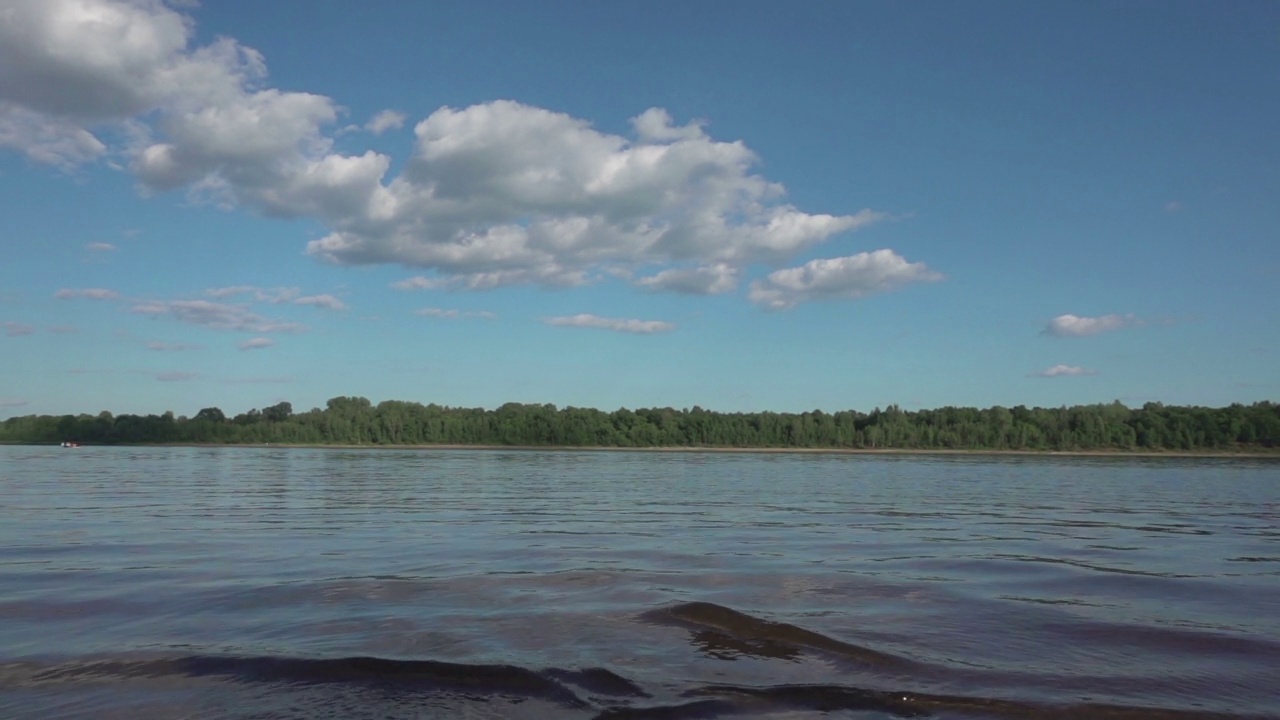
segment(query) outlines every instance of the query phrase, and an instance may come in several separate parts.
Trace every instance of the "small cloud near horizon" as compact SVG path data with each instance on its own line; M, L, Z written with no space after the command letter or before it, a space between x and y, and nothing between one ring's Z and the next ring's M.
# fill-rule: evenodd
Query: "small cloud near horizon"
M25 336L34 334L36 330L33 326L18 322L11 321L0 322L0 327L4 327L6 336L13 337Z
M676 325L672 323L663 321L615 318L608 318L586 313L570 316L547 317L542 318L542 322L548 325L562 327L595 328L633 334L651 334L670 331L675 329Z
M1099 374L1096 370L1088 369L1082 367L1059 364L1042 371L1029 374L1028 377L1050 378L1059 377L1068 377L1091 376Z
M260 349L264 349L275 345L276 343L274 339L263 337L256 337L244 341L238 344L238 348L243 351L255 350Z
M149 342L145 345L149 350L156 351L175 351L198 350L203 349L204 346L197 344L171 343L156 342Z
M467 318L490 319L496 319L497 315L489 311L467 311L455 309L449 309L433 307L427 307L414 310L413 314L424 317L455 319Z
M1111 314L1095 317L1087 317L1065 314L1053 318L1042 331L1041 334L1057 337L1078 337L1089 336L1143 325L1144 321L1131 314Z
M64 299L81 298L99 300L114 300L120 298L120 294L116 291L104 288L83 288L79 289L63 288L54 293L54 297L58 299Z

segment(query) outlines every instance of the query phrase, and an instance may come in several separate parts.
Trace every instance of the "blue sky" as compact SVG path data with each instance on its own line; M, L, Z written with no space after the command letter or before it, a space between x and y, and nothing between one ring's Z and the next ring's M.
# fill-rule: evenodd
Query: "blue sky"
M0 0L0 417L33 413L243 411L288 399L300 411L340 394L486 408L510 401L605 408L662 406L781 411L1110 402L1219 405L1280 397L1280 6L1270 2L919 2L559 2L319 3L295 1Z

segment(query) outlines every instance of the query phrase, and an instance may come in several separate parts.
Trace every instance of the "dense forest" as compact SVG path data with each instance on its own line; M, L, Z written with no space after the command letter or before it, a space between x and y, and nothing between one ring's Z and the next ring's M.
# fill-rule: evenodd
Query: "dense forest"
M1280 450L1280 404L1266 402L1217 408L1167 406L1152 402L1134 410L1118 403L1056 408L996 407L985 409L954 407L906 412L895 405L869 412L725 413L693 408L620 409L612 412L550 405L508 403L494 410L457 408L398 401L373 403L361 397L336 397L323 408L296 414L287 402L229 417L216 407L201 409L194 417L120 415L17 416L0 423L0 442L20 443L151 444L174 443L260 443L369 445L432 444L541 446L910 449L1218 451Z

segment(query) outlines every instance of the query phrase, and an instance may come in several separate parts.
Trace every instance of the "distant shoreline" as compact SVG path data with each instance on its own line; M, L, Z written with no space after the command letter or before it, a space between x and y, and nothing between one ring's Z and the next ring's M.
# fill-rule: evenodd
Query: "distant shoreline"
M804 448L770 447L680 446L637 447L605 446L450 444L319 444L297 443L159 443L123 444L109 445L81 445L81 447L126 447L263 448L371 450L440 450L444 451L477 450L492 451L599 452L686 453L752 454L864 455L873 456L909 455L928 456L1001 456L1056 457L1224 459L1280 459L1280 450L1220 451L1068 450L950 449L878 448ZM45 446L28 443L2 443L12 445Z

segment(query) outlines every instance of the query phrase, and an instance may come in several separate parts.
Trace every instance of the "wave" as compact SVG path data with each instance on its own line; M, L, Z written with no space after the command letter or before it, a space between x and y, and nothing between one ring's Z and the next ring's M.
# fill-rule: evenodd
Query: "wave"
M1051 705L1015 699L928 693L840 684L785 684L758 686L726 684L698 684L660 699L639 684L605 667L533 669L506 664L474 664L367 657L320 658L199 654L170 657L104 657L51 664L25 660L0 664L0 690L157 679L200 678L300 688L340 685L392 690L393 696L446 694L476 700L506 698L542 700L576 716L601 720L691 720L802 711L831 712L872 712L896 718L933 717L943 713L985 718L1097 718L1101 720L1242 720L1251 716L1169 708L1097 704ZM813 650L843 658L890 676L933 676L938 667L849 643L788 623L774 622L709 602L690 602L652 610L639 616L643 622L682 627L690 632L693 644L708 652L739 653L789 661Z

